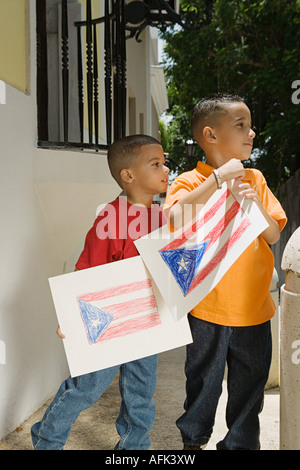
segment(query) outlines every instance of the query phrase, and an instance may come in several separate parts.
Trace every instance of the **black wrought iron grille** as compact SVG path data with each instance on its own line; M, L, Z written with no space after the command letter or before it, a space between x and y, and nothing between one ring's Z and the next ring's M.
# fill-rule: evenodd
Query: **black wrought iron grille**
M137 42L141 42L140 35L147 26L154 26L162 30L175 23L186 29L198 30L210 24L213 12L213 0L203 0L204 12L201 16L199 7L191 4L178 13L179 5L177 0L102 0L96 4L102 7L101 17L97 18L92 10L93 0L86 0L84 13L81 3L75 0L36 0L37 30L37 93L38 115L38 146L56 148L107 149L115 139L126 135L126 40L135 37Z
M124 0L104 0L104 16L96 19L93 15L91 0L87 0L84 21L80 3L58 0L57 3L44 0L36 0L37 26L37 94L38 116L38 145L42 147L57 148L107 149L113 140L126 135L126 60ZM99 50L99 43L103 49L104 41L104 52ZM99 67L102 59L103 67Z

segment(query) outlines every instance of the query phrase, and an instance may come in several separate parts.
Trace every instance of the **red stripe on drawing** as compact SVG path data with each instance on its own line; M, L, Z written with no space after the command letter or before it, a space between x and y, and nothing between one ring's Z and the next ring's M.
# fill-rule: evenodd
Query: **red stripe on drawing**
M199 219L190 227L186 231L163 248L162 251L164 251L178 248L186 242L193 234L204 226L216 213L225 202L226 200L232 193L228 188L210 209Z
M240 204L236 201L234 203L220 220L217 224L209 233L203 241L210 240L206 250L214 244L216 240L218 240L229 224L242 208L241 208Z
M137 291L143 289L147 288L152 287L150 278L145 280L127 284L116 287L111 288L102 290L102 291L84 294L77 297L83 300L89 302L101 300L112 297Z
M127 334L136 333L161 324L161 320L159 315L156 311L155 313L127 320L128 321L121 322L115 325L111 325L100 337L96 342L100 342L127 335Z
M134 314L138 314L157 307L156 300L153 294L149 296L137 299L103 307L104 311L114 316L114 320Z
M190 287L189 292L190 292L202 282L217 266L225 257L228 252L234 245L245 231L246 231L247 227L251 224L248 218L245 218L237 229L232 235L226 242L214 257L195 277Z

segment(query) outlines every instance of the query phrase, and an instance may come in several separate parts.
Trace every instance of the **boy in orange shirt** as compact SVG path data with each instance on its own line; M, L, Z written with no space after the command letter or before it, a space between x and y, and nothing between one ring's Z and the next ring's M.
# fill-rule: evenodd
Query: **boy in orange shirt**
M211 292L188 314L194 342L187 346L187 356L185 370L187 379L186 388L185 413L176 421L182 436L185 449L200 449L205 447L211 435L217 406L221 393L226 361L228 366L228 400L226 414L228 432L222 441L217 444L217 448L227 450L251 449L256 450L260 448L259 435L259 414L263 405L264 389L268 376L271 358L271 341L270 320L275 312L275 306L269 291L274 265L274 258L268 245L276 243L286 222L286 216L280 204L269 189L263 176L257 169L244 169L241 161L250 158L255 133L251 128L251 113L241 97L229 95L219 95L199 101L193 112L191 122L194 138L206 154L206 164L200 161L194 170L184 173L175 179L168 192L164 211L175 228L181 217L186 221L186 208L192 209L192 216L196 215L197 205L205 204L213 193L226 181L237 178L241 195L256 202L269 225L261 234L241 255Z

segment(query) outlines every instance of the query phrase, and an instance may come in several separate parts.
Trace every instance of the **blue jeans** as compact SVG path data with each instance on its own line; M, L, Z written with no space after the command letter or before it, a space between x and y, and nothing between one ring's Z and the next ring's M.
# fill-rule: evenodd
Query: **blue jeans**
M120 369L119 386L122 400L119 415L116 421L116 428L121 438L114 449L119 450L145 450L149 448L151 443L149 433L153 425L155 417L155 407L153 396L156 387L157 355L145 358L73 378L70 377L62 383L55 397L45 413L41 421L36 423L32 427L31 432L34 448L38 450L62 450L69 436L72 425L76 420L81 411L92 406L107 389Z
M185 412L177 421L177 425L180 430L183 442L190 445L203 446L209 441L213 428L218 401L221 394L226 362L228 367L227 385L228 389L228 398L226 412L226 420L228 431L223 440L217 444L217 449L230 450L237 450L241 449L260 450L259 433L259 414L263 407L264 389L268 377L271 359L272 344L270 326L270 322L248 327L229 327L206 322L189 315L189 320L194 342L187 346L187 355L185 368L186 378L186 399L184 404Z

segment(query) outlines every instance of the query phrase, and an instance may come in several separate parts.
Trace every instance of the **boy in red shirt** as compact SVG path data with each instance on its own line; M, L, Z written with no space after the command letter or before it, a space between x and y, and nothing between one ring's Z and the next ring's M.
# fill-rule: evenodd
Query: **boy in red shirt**
M84 269L139 255L133 242L138 238L160 227L165 221L162 211L158 205L153 204L153 195L167 191L169 170L165 165L163 149L157 140L149 136L138 135L126 137L115 142L108 151L108 162L112 175L125 193L128 198L118 198L102 210L86 237L84 248L76 264L76 269ZM148 357L77 377L68 379L63 382L41 421L33 425L31 432L35 449L46 450L56 450L63 449L72 427L80 412L94 404L107 389L120 369L120 390L122 401L119 415L115 423L120 439L115 448L117 450L144 450L149 448L151 441L149 435L155 416L155 405L153 399L156 383L157 355ZM63 334L58 327L58 335L63 338Z
M263 405L264 387L268 378L271 356L271 341L270 320L275 312L275 306L269 291L274 265L274 258L268 245L277 241L286 222L286 216L279 202L269 189L263 176L258 170L244 169L241 162L250 158L255 133L251 128L251 113L241 97L229 95L218 95L200 101L195 107L191 121L194 138L206 154L206 164L200 161L195 169L178 176L169 189L166 200L166 211L172 223L181 222L186 206L194 216L199 205L205 204L213 193L226 181L236 178L239 182L240 194L255 201L269 225L261 234L242 254L231 267L216 286L190 313L189 320L194 342L187 346L186 373L187 378L185 412L177 421L182 437L185 449L200 449L205 447L212 433L217 405L221 392L226 362L228 367L227 385L228 389L228 402L226 412L228 433L216 448L225 450L259 449L259 414Z

